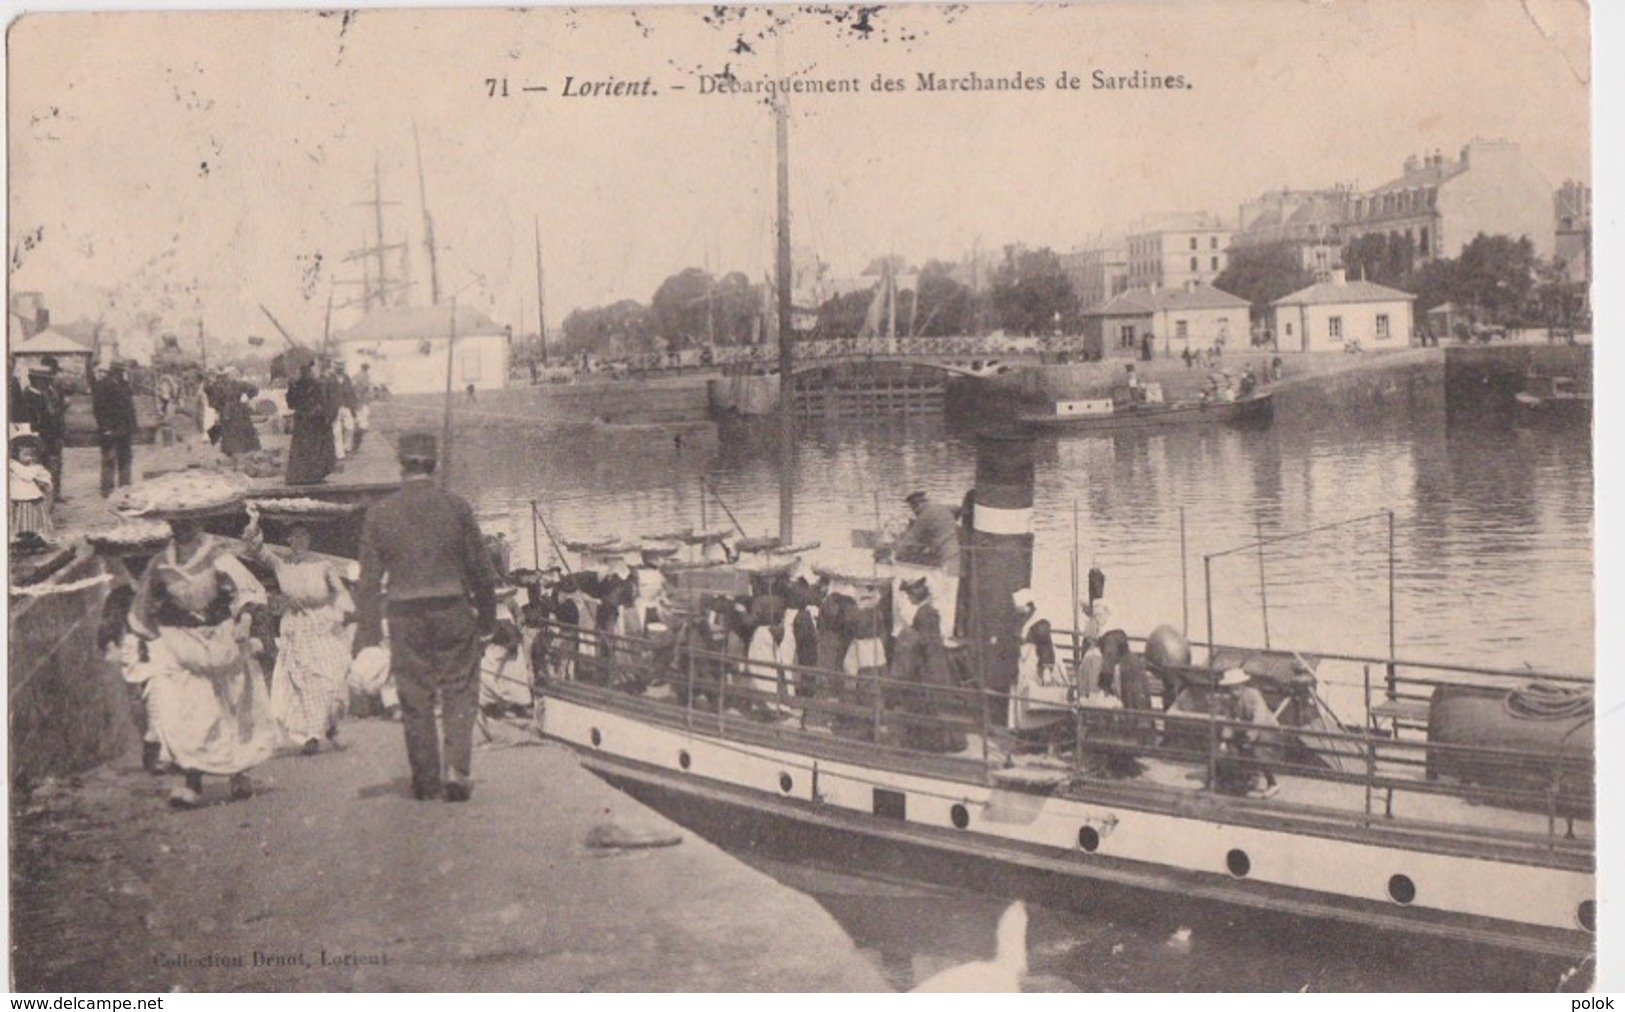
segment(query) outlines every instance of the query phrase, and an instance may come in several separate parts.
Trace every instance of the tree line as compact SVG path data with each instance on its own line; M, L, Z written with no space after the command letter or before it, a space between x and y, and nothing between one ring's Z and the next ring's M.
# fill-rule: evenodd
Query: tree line
M885 276L917 275L913 287L898 293L894 324L899 335L950 336L984 333L996 329L1022 336L1077 332L1082 322L1079 299L1058 255L1051 249L1010 245L980 293L956 277L956 265L932 259L916 272L898 257L876 258L862 274L875 284L827 299L812 309L816 322L806 340L855 338L862 331L878 286ZM744 273L736 271L717 276L692 266L665 279L646 304L631 299L572 311L563 323L565 351L615 357L711 346L759 344L770 331L771 302L762 285L754 285Z
M1539 258L1530 239L1478 234L1456 258L1421 259L1415 241L1403 235L1370 234L1348 241L1342 248L1343 267L1349 280L1366 280L1416 295L1417 317L1448 302L1477 323L1500 327L1583 326L1584 287L1566 280L1566 265L1560 260ZM1213 286L1250 301L1255 319L1266 319L1272 302L1316 282L1315 274L1303 266L1298 248L1289 242L1231 249L1227 268L1214 279Z

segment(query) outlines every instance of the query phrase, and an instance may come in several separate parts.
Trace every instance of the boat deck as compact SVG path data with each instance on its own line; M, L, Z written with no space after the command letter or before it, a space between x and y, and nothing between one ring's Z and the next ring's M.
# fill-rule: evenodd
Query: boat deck
M1383 769L1390 761L1379 759L1369 778L1353 775L1334 780L1326 770L1289 762L1272 764L1279 790L1268 799L1210 789L1210 764L1198 757L1169 756L1153 746L1136 750L1128 763L1107 761L1122 750L1079 752L1065 740L1048 746L1016 741L1002 728L987 734L965 728L966 748L952 754L924 754L838 735L816 710L779 705L770 718L729 709L719 723L715 713L687 714L670 686L655 686L639 699L639 707L666 710L669 721L686 721L702 733L719 733L736 740L798 748L859 761L866 755L892 765L912 765L924 774L991 783L1015 790L1081 797L1111 796L1114 801L1163 809L1196 810L1219 820L1254 824L1287 821L1342 836L1361 830L1375 839L1405 835L1453 851L1502 855L1521 852L1532 858L1590 867L1595 843L1595 820L1538 806L1532 797L1520 797L1510 804L1503 793L1429 779L1414 765Z

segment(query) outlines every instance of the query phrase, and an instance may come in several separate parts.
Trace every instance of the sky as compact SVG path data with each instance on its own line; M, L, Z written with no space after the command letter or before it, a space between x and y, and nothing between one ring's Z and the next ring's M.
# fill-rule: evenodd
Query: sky
M921 263L1020 242L1067 250L1156 212L1204 210L1233 217L1240 201L1277 187L1373 186L1398 174L1407 155L1438 149L1452 156L1473 137L1510 138L1551 182L1590 177L1588 11L1574 0L1442 0L1150 2L1049 5L894 6L857 19L848 8L553 8L509 10L360 9L349 14L257 11L24 16L8 35L9 217L12 290L41 290L57 319L100 318L125 331L139 312L159 315L162 329L237 344L253 333L277 341L262 305L301 340L321 339L331 295L334 330L355 322L361 265L344 257L371 241L374 163L383 179L387 240L412 246L411 300L430 301L413 136L421 138L424 194L437 231L442 292L519 329L534 330L537 308L535 241L540 232L549 327L575 307L650 297L664 277L690 266L767 277L773 258L773 119L761 95L702 93L706 76L858 81L859 92L790 96L793 241L847 275L887 252ZM1043 91L922 92L918 74L955 78L1041 78ZM1187 89L1095 89L1092 72L1183 77ZM617 81L654 95L577 95L582 83ZM872 91L876 77L903 82L899 91ZM1063 73L1082 87L1057 88Z

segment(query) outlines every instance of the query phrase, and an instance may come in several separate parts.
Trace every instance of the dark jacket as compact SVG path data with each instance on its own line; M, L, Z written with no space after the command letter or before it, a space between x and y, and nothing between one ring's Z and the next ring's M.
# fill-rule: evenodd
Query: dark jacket
M117 376L110 374L95 382L92 392L92 403L93 413L99 435L104 437L127 438L135 434L137 424L133 393L128 381Z
M408 478L397 492L370 507L363 525L360 553L360 578L358 588L356 650L381 642L382 582L387 573L389 604L456 597L467 598L476 611L480 630L489 633L495 626L494 577L473 512L465 500L439 489L427 478Z

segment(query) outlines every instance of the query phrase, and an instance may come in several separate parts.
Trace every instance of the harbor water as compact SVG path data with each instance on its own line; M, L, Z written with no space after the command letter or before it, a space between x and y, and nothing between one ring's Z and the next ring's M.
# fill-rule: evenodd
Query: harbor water
M1037 437L1034 590L1059 625L1071 611L1073 565L1104 570L1115 624L1138 636L1165 622L1205 640L1210 619L1217 642L1388 657L1391 635L1398 658L1588 675L1593 669L1593 470L1590 432L1583 426L1524 426L1500 415L1447 414L1433 397L1401 397L1300 419L1284 412L1267 428L1193 427L1179 430ZM560 540L639 536L683 526L742 527L752 535L778 532L779 458L774 424L680 428L566 424L479 425L473 408L458 407L451 480L514 545L515 565L555 559L547 535L531 518L531 502ZM1144 899L1111 909L1044 908L1033 919L1033 972L1066 988L1138 990L1550 988L1554 968L1505 956L1431 955L1399 939L1372 939L1327 926L1283 926L1248 915L1190 914ZM907 418L879 423L802 424L792 463L795 539L849 547L852 532L906 517L903 496L916 489L957 505L974 474L974 419ZM899 988L957 959L988 958L1002 899L975 891L884 883L751 855L780 877L821 900ZM1364 674L1358 665L1327 663L1320 675L1332 704L1355 717ZM1324 526L1320 533L1218 555L1255 541ZM702 475L716 488L702 506Z

